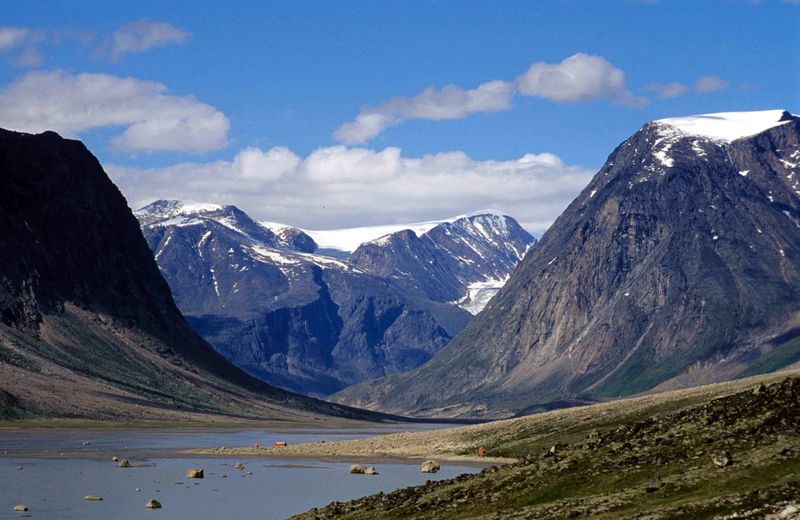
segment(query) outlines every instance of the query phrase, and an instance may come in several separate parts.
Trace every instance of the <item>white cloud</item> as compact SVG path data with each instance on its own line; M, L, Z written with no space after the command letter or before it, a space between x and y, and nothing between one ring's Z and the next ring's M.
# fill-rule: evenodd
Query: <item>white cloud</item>
M333 134L336 139L346 144L363 144L388 128L399 125L408 119L440 120L461 119L478 112L495 112L509 109L515 92L522 95L543 97L555 102L570 103L597 100L608 100L621 105L640 107L649 103L646 98L634 95L625 85L625 73L601 57L578 53L557 64L535 63L513 82L494 80L481 84L476 88L467 90L455 85L449 85L437 90L430 86L415 96L393 98L377 106L362 110L353 121L342 124Z
M667 99L681 96L689 92L690 86L679 82L673 82L669 83L650 83L646 88L647 91L655 92L656 96L661 99ZM729 87L729 83L721 78L714 76L700 76L697 80L692 83L691 90L699 93L711 93L725 90Z
M402 223L451 216L489 207L501 210L517 218L528 230L542 233L590 180L592 172L580 167L566 165L554 154L528 154L514 161L475 161L462 152L441 153L415 158L403 157L400 149L391 147L379 151L341 146L319 148L303 159L284 147L263 150L248 148L239 152L233 160L208 163L184 163L161 169L137 169L107 164L107 169L134 209L159 198L174 198L234 204L258 219L282 222L312 229L322 229L384 223Z
M218 149L225 145L230 124L226 116L212 106L199 102L191 96L177 96L169 94L163 84L132 78L124 78L106 74L83 73L71 74L58 70L28 72L0 91L0 120L5 128L30 132L53 130L68 136L76 136L87 130L106 127L125 127L124 131L111 141L115 148L128 151L162 151L203 152Z
M115 59L125 54L143 52L153 48L171 44L181 44L188 40L190 33L164 22L157 22L142 20L129 23L121 27L113 34L111 54Z
M578 53L557 64L539 62L532 64L526 72L517 78L517 84L521 95L542 97L559 103L572 103L599 100L609 100L623 105L634 106L641 106L647 103L646 98L634 96L626 85L624 72L600 56Z
M44 56L38 51L37 47L45 38L45 33L40 30L34 30L29 28L13 27L0 27L0 52L7 52L16 54L11 62L14 66L21 67L38 67L44 62Z
M702 76L696 80L693 85L693 89L697 92L704 93L708 93L726 90L730 84L726 81L716 76Z
M15 27L0 27L0 52L6 51L20 46L29 41L33 33L30 29Z
M44 60L44 56L38 51L36 47L31 46L20 53L13 61L14 65L20 67L26 67L30 68L37 67L43 64Z
M464 118L473 113L498 111L510 108L510 103L513 92L513 85L496 79L480 85L476 88L467 90L455 85L448 85L439 90L430 87L413 97L402 97L394 98L376 107L363 110L353 122L345 123L336 130L335 137L346 144L361 144L380 133L387 128L399 124L407 119L443 120Z
M654 92L659 99L667 99L681 96L688 91L688 87L684 84L679 82L661 83L650 83L646 88L647 91Z

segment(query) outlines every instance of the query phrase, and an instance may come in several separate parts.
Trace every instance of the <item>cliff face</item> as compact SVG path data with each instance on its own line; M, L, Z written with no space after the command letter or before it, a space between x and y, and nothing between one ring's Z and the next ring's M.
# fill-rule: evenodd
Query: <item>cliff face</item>
M106 176L98 162L80 142L63 139L51 131L36 136L0 130L0 393L5 413L108 418L181 417L177 410L249 417L297 417L319 413L359 414L354 411L295 396L257 381L229 363L190 328L176 307L139 228L122 195Z
M779 368L800 360L800 122L791 114L777 112L771 128L731 140L687 131L680 121L651 122L616 149L588 186L551 227L490 304L446 349L415 371L373 385L349 388L337 396L338 401L379 409L434 414L498 416L533 410L553 403L564 404L664 388L703 383Z

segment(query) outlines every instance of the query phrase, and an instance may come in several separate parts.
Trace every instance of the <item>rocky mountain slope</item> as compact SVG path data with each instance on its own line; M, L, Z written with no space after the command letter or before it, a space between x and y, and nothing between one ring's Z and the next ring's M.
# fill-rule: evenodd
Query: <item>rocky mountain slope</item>
M136 212L160 269L171 288L177 304L194 328L228 359L251 374L280 387L313 395L327 395L354 383L416 368L431 357L468 323L471 315L454 305L433 301L420 291L406 287L341 260L312 253L317 244L299 229L284 227L273 232L234 207L166 201L158 201Z
M340 402L382 410L404 411L420 415L500 416L662 388L680 387L778 369L800 359L800 118L780 111L716 114L651 122L617 148L587 187L563 213L521 263L508 283L470 325L432 360L414 371L348 389L334 397Z
M287 393L254 379L228 362L190 328L180 313L126 202L92 155L80 142L63 139L53 132L34 135L0 130L0 416L31 416L186 420L277 419L328 420L324 414L366 418L362 412Z
M411 230L402 230L365 243L358 247L348 259L351 264L378 275L391 278L401 285L421 291L434 301L454 302L476 315L504 283L536 240L511 217L489 213L484 213L460 218L439 224L419 235Z

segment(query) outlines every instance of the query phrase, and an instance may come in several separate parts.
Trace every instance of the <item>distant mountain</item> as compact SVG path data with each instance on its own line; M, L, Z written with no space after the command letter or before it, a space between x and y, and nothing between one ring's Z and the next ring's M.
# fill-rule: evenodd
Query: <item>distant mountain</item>
M218 420L225 418L327 420L323 414L367 418L365 413L286 392L254 379L224 359L189 327L177 308L135 220L122 197L90 152L78 141L63 139L53 132L34 135L0 130L0 417L35 416L80 417L97 419ZM232 211L225 222L240 233L261 233ZM259 238L282 241L263 233Z
M537 241L511 217L495 214L477 214L438 224L419 235L410 229L398 231L360 245L348 259L351 264L378 275L394 279L401 285L419 290L435 301L455 303L476 314L503 285L527 251Z
M800 361L800 118L781 110L750 113L728 113L666 119L649 123L617 148L587 187L549 229L482 313L432 360L414 371L347 389L334 397L337 401L380 410L429 415L497 417L657 389L682 387L774 370Z
M313 395L327 395L354 383L414 368L426 361L464 327L471 316L455 305L433 301L424 295L335 258L311 253L317 244L300 229L284 227L271 231L234 207L166 201L158 201L136 212L145 236L182 312L197 331L215 346L220 353L251 374L280 387Z

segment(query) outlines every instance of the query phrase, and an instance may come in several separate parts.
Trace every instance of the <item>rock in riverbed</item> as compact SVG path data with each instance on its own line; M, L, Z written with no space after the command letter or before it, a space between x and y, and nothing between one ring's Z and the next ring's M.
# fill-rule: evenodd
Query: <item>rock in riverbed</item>
M162 508L162 504L158 501L154 499L151 499L146 503L145 507L149 509L158 509Z
M130 462L126 459L122 459L118 464L118 467L123 468L130 468L131 466Z
M421 472L426 473L435 473L439 471L440 467L438 462L431 460L429 460L422 463L420 467Z
M201 468L191 468L186 470L186 477L189 478L196 479L200 479L204 478L204 470Z
M237 462L234 466L235 469L239 470L243 470L245 467L243 463L239 462Z
M365 466L358 464L354 464L349 467L349 473L354 474L365 474L367 469Z
M364 472L367 475L377 475L379 474L375 467L367 467Z
M28 511L28 506L24 504L17 504L19 505L15 505L13 509L14 512L24 512Z
M84 500L89 501L101 501L103 500L102 497L95 495L86 495L84 498Z

